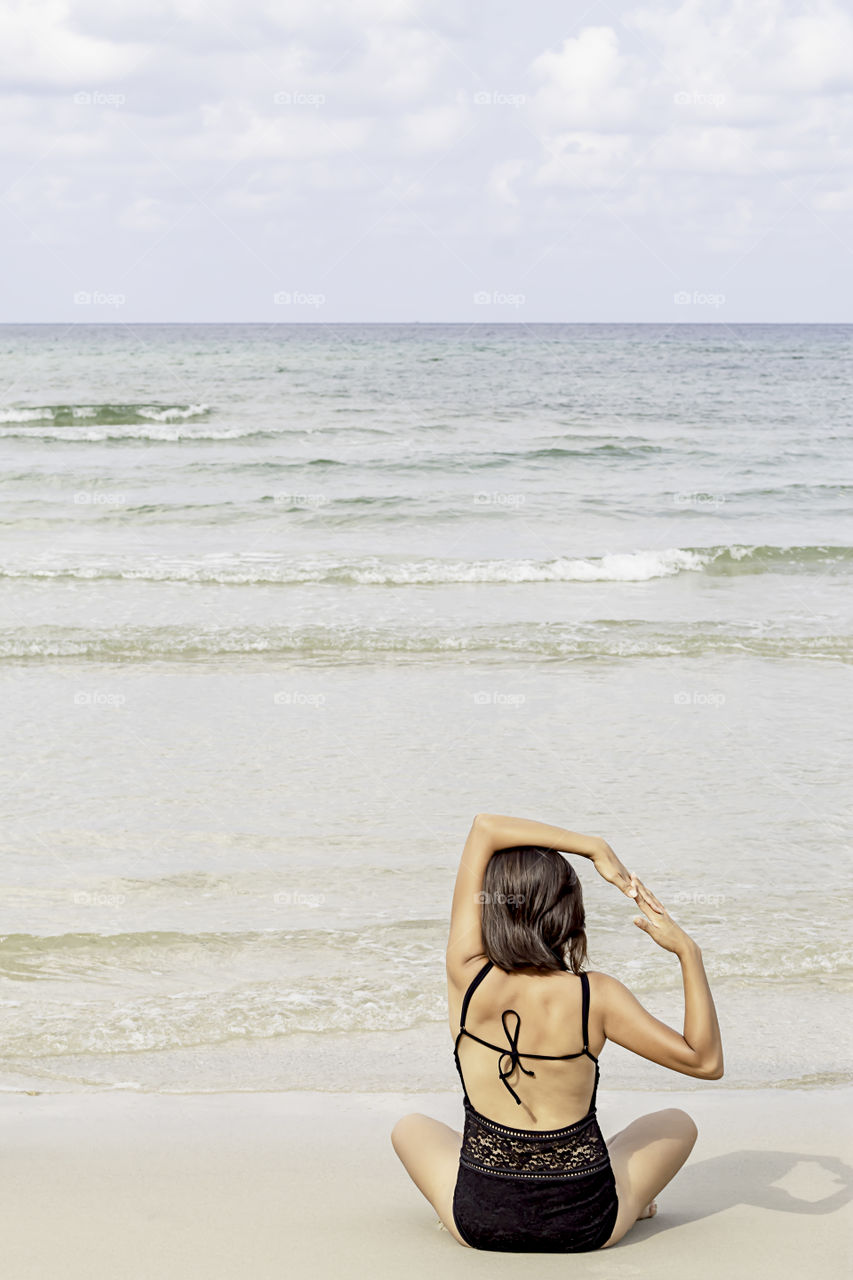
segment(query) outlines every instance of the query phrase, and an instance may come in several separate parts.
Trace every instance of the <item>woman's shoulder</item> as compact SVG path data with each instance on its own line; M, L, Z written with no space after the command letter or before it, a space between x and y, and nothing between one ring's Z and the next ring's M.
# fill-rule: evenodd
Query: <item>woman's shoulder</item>
M448 953L446 960L446 974L449 988L453 991L464 992L477 975L487 964L488 960L484 953L469 957L461 961Z
M610 974L595 970L585 970L589 984L591 1000L595 998L603 999L616 997L629 990L621 981Z

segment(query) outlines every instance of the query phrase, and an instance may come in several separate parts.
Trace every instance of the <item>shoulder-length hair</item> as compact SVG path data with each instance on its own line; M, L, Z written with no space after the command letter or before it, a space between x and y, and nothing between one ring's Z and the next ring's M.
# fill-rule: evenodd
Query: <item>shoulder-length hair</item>
M532 846L517 846L496 851L487 864L482 891L482 932L486 956L499 968L508 972L531 968L545 972L565 970L578 974L587 957L584 908L580 881L568 860L558 851Z

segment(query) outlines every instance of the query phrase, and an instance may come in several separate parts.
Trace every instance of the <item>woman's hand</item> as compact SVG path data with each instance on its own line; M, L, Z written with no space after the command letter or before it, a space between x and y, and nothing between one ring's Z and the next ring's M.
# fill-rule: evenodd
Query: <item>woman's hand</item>
M654 904L638 895L637 902L646 916L633 917L635 925L651 936L656 943L664 949L678 955L690 947L695 945L693 940L673 919L665 908L655 900Z
M633 883L633 878L607 842L602 840L599 848L591 857L593 864L600 875L609 883L614 885L627 895L633 897L637 897L637 890Z
M636 900L639 905L645 902L661 909L661 905L655 896L643 884L635 874L629 873L608 843L602 839L599 848L592 856L593 865L602 877L628 896Z

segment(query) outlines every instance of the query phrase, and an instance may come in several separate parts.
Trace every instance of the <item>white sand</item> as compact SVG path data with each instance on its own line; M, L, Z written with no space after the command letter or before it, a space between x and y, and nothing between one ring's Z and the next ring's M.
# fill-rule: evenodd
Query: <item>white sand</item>
M840 1280L853 1272L851 1253L851 1090L737 1092L712 1086L690 1093L603 1093L598 1104L605 1136L639 1114L665 1106L682 1106L696 1118L700 1138L686 1167L659 1199L659 1217L636 1226L619 1246L598 1254L521 1256L464 1250L437 1225L436 1215L408 1179L389 1144L389 1129L398 1116L414 1109L461 1126L461 1098L455 1095L328 1095L307 1093L200 1095L69 1094L0 1096L3 1132L2 1275L10 1280L137 1280L260 1278L289 1276L426 1278L556 1276L731 1280L741 1277Z

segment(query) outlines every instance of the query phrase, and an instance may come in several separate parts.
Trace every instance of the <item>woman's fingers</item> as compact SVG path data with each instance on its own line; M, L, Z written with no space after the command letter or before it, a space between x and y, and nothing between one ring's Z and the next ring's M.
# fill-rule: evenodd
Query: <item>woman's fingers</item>
M649 891L644 889L646 899L654 909L659 913L664 912L664 906L659 901L654 894Z
M657 925L661 923L661 915L651 903L638 896L636 902L644 914L650 924Z
M652 906L655 911L660 912L664 910L662 905L651 891L636 877L632 877L633 883L637 889L637 902L645 902Z
M648 904L659 913L665 909L651 890L647 888L635 873L630 873L620 863L620 869L613 881L625 894L633 899L639 904L644 902Z

